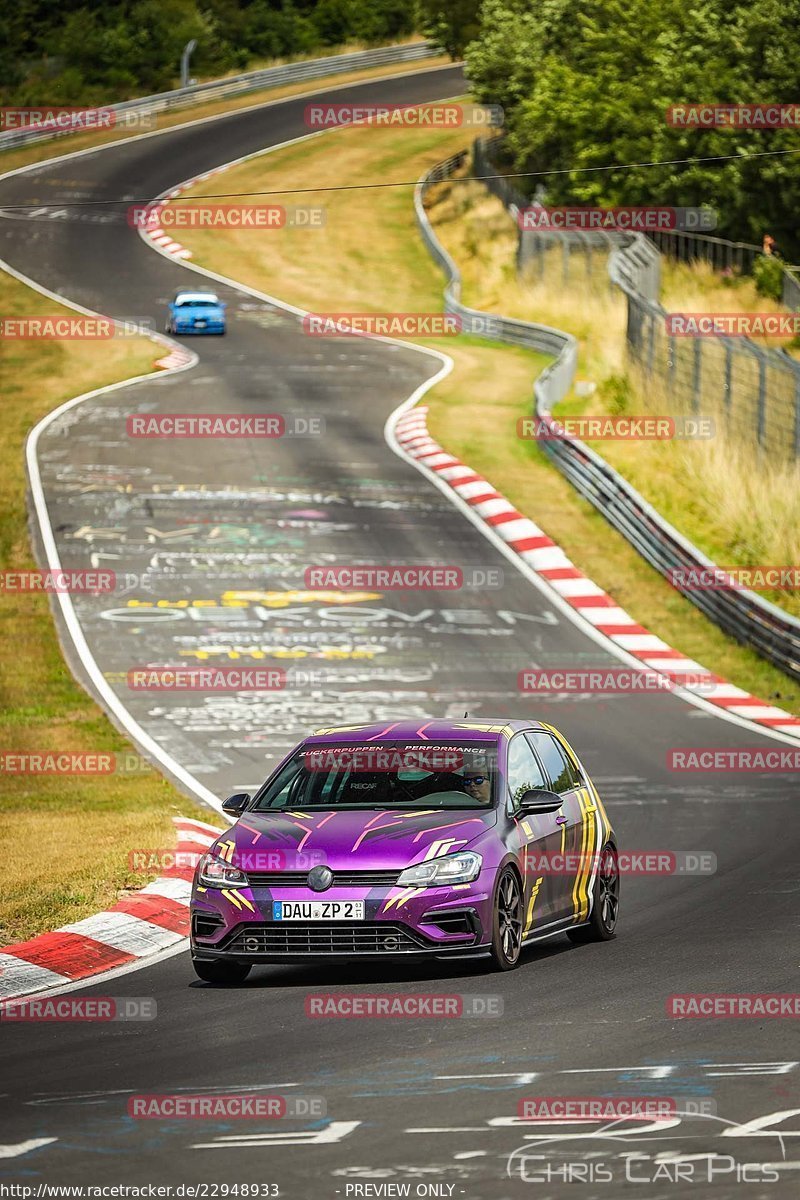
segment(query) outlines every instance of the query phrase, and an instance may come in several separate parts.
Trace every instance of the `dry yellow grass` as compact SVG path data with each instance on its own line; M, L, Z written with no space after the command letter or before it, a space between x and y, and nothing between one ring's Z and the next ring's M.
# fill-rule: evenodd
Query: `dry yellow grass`
M388 188L384 191L359 190L292 196L292 188L308 188L310 180L321 189L364 178L366 165L371 162L370 177L388 182L414 180L421 170L461 147L464 131L406 127L400 131L372 126L351 127L255 157L184 194L182 201L221 190L247 194L266 188L280 187L282 204L300 203L324 208L325 224L318 228L286 227L254 232L244 229L195 229L183 239L190 245L197 261L249 285L269 291L315 311L441 311L441 286L420 238L408 239L409 217L413 228L412 188Z
M665 259L662 272L662 288L661 303L670 311L736 313L774 313L786 311L782 304L758 292L751 276L724 276L703 261L675 262ZM765 349L789 348L791 339L769 338L757 336L750 339Z
M522 280L516 270L517 229L502 204L477 182L438 185L429 191L429 211L444 244L456 258L462 274L466 302L482 309L567 329L580 341L580 375L599 381L624 369L625 305L620 293L607 285L607 255L595 249L589 262L584 256L574 258L571 275L581 283L581 291L564 283L561 253L557 247L544 255L542 275L537 266L530 266ZM584 279L591 286L583 288Z

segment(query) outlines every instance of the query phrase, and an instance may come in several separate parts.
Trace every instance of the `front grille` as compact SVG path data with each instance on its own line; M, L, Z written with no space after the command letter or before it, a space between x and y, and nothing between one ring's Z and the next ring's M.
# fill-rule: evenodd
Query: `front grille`
M399 872L395 870L382 870L366 871L352 872L334 872L334 878L331 887L359 887L392 886L396 884ZM247 873L250 886L285 887L301 887L308 888L308 871L252 871Z
M386 922L360 922L356 923L336 922L277 922L273 924L251 924L237 930L224 948L229 953L249 956L253 954L284 954L288 955L319 954L345 955L403 953L416 951L424 947L424 943L416 941L403 926Z

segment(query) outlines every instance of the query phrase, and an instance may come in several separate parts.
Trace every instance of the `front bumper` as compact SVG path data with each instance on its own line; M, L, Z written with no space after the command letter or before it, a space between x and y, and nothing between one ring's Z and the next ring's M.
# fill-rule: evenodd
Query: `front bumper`
M357 921L272 921L272 899L307 899L307 894L266 894L259 888L233 898L240 907L231 914L231 893L209 889L192 900L191 945L195 958L229 960L252 963L301 962L312 960L394 959L401 960L421 956L447 956L486 952L491 936L491 900L483 891L469 892L443 888L421 889L401 906L396 890L381 888L381 896L325 893L327 899L364 899L366 919Z
M446 944L427 941L407 927L387 922L362 922L344 927L343 922L324 923L318 922L305 926L298 922L282 929L282 923L249 923L234 930L222 944L214 946L192 936L191 945L193 958L205 960L222 960L253 964L298 963L313 961L352 961L356 959L374 959L399 961L421 956L446 957L485 954L489 947L481 942L479 932L455 944L455 938Z
M221 334L225 332L225 324L217 322L212 323L210 321L207 325L199 327L195 325L176 323L174 327L174 331L176 335L180 335L195 334L199 335L208 334Z

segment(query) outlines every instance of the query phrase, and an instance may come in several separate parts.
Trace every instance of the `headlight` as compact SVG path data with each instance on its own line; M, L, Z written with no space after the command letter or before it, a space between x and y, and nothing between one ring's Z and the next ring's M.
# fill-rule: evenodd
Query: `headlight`
M397 882L398 886L421 887L440 886L471 882L479 875L482 865L482 856L473 852L464 852L429 860L408 868L401 873Z
M248 884L248 879L244 872L230 865L212 853L208 853L202 857L198 865L197 882L214 887L240 886Z

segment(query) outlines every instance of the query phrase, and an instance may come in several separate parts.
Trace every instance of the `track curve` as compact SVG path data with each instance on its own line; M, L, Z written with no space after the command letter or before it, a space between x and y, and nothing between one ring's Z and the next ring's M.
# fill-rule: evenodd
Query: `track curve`
M601 790L623 847L713 850L720 864L714 878L625 881L620 937L607 945L576 949L560 938L530 951L521 970L499 978L462 963L404 970L265 968L235 992L192 983L185 955L172 958L90 991L157 997L159 1017L149 1025L19 1026L4 1030L6 1143L53 1139L4 1164L0 1177L68 1183L276 1182L285 1196L336 1196L355 1182L435 1182L471 1198L525 1194L520 1182L505 1176L506 1159L531 1133L508 1124L521 1094L708 1096L722 1119L740 1123L800 1104L794 1073L763 1065L787 1060L786 1021L668 1021L665 998L675 992L790 992L796 976L790 959L797 856L796 789L786 777L675 776L664 766L670 746L774 746L764 737L698 711L669 695L639 701L621 698L535 706L575 743ZM535 712L516 692L516 674L539 655L563 665L612 661L500 555L448 501L387 447L382 431L387 415L430 378L439 365L413 349L376 343L309 342L291 316L234 288L223 288L232 320L226 339L194 341L198 367L98 396L52 422L40 438L39 467L63 565L86 568L93 557L138 577L124 601L81 598L75 607L96 662L144 729L212 793L252 788L286 747L311 726L383 717ZM303 99L296 98L52 163L0 180L0 204L152 196L241 155L303 135ZM184 266L153 254L122 220L102 222L88 206L64 219L0 219L2 257L31 279L68 299L113 316L162 319L166 296L187 278ZM346 605L275 594L303 592L303 567L333 553L340 561L385 560L393 559L501 567L506 575L502 591L385 597ZM133 665L233 654L285 663L287 652L327 674L324 683L272 698L209 697L202 704L127 692L124 673ZM281 1090L325 1097L327 1120L286 1122L252 1142L250 1124L135 1122L124 1113L128 1092ZM127 440L123 420L130 411L318 414L327 420L326 438L261 444L195 443L187 455L164 443ZM305 993L352 986L355 990L493 993L505 1001L503 1020L312 1022L303 1015ZM580 1153L602 1151L624 1178L622 1152L734 1153L718 1122L684 1120L675 1128L635 1133L635 1143L581 1142ZM443 68L317 93L328 99L410 103L446 98L464 88L459 68ZM739 1137L735 1154L746 1160L781 1159L777 1138Z

